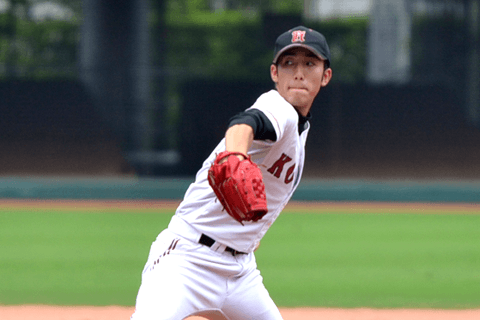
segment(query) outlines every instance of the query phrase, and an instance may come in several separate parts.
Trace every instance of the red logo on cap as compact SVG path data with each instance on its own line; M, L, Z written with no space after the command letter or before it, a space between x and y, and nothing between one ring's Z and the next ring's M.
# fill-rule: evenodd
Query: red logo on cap
M305 39L306 31L297 30L292 32L292 43L297 42L305 42Z

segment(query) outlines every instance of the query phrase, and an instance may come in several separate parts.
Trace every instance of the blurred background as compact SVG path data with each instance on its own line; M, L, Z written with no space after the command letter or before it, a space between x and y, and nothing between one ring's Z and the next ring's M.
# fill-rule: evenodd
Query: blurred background
M268 74L275 39L282 32L301 24L316 29L326 36L332 52L333 81L319 95L312 110L312 127L307 144L307 156L304 176L313 178L418 179L480 179L480 0L123 0L0 0L0 176L50 176L55 175L109 177L192 177L224 133L229 117L250 106L261 93L274 87Z

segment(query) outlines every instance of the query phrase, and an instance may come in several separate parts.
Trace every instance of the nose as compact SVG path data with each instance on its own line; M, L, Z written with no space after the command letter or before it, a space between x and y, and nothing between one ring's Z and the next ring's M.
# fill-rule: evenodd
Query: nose
M297 66L295 69L294 76L295 80L303 80L304 78L304 71L302 67L301 66Z

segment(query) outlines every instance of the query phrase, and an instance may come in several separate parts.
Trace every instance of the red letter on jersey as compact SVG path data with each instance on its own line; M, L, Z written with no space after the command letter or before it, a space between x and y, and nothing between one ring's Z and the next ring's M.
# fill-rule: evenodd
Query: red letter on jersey
M287 171L285 178L285 184L287 184L293 181L294 176L293 173L295 168L295 164L293 164Z
M283 170L284 165L293 159L284 154L282 154L282 156L275 162L271 168L267 170L269 172L275 176L275 177L279 178Z

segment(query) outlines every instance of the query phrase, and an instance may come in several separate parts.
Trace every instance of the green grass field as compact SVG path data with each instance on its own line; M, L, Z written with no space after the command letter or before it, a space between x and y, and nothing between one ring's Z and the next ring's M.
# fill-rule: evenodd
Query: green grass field
M413 308L480 308L480 214L422 214L409 211L405 213L356 213L353 208L343 213L286 212L282 214L266 236L256 254L258 264L271 295L279 306L365 307L384 308L408 307ZM146 260L150 245L157 235L168 223L173 211L156 214L151 210L87 210L47 209L29 210L0 208L0 304L115 305L133 305L140 281L141 271Z

